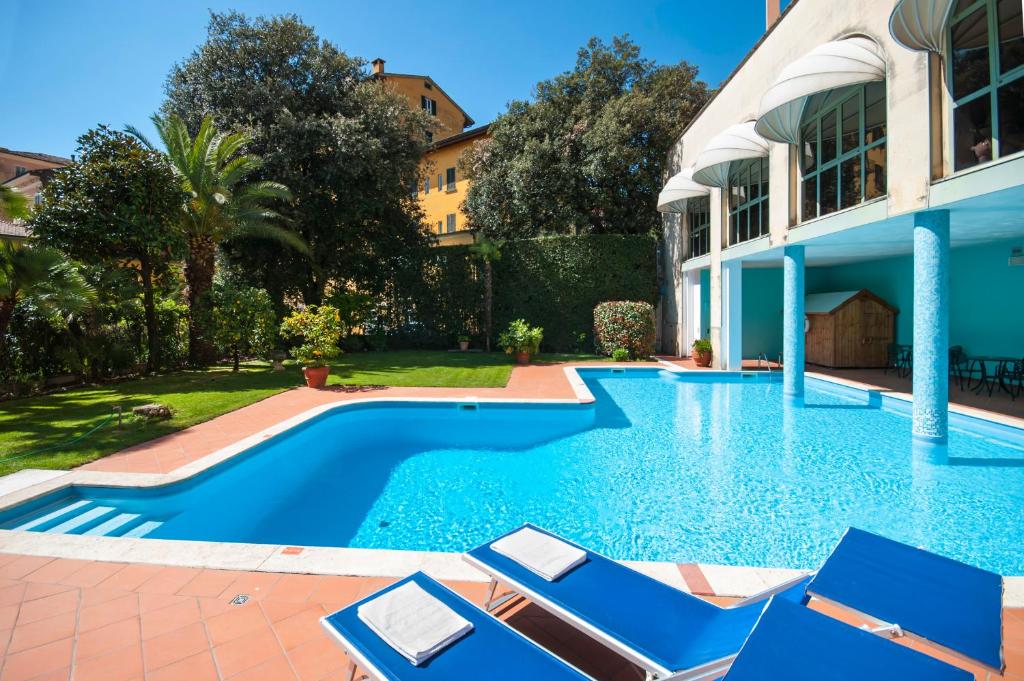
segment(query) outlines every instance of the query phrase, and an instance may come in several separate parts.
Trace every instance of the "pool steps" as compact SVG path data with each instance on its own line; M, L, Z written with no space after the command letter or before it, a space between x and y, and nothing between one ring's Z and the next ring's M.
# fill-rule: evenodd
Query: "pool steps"
M140 514L124 512L112 506L101 505L89 500L68 501L66 499L28 513L5 524L11 529L52 534L77 534L93 536L115 536L139 538L147 535L161 526L163 522Z

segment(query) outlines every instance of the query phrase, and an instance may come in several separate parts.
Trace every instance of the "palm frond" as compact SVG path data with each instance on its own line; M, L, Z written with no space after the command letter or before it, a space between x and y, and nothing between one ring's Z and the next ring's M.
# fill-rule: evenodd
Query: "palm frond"
M250 219L237 225L230 235L230 239L249 238L255 238L272 240L290 247L300 253L311 257L312 252L309 244L299 235L292 231L262 220Z

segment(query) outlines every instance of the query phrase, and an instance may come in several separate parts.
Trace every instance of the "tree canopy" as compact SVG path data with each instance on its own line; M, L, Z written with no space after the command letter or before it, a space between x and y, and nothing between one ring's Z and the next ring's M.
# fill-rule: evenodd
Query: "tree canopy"
M599 233L639 234L660 232L661 224L655 201L662 184L668 149L710 95L707 84L697 78L697 68L683 61L673 65L659 65L641 56L639 47L626 36L614 37L610 45L594 37L578 53L574 69L537 84L534 101L513 101L506 112L490 126L491 138L478 143L463 159L463 170L471 181L465 204L471 225L494 237L505 239L527 238L547 234L576 234Z
M407 189L418 180L418 163L430 122L423 112L411 111L404 100L366 72L363 60L346 55L293 15L253 19L233 12L211 15L206 41L168 75L164 114L180 114L194 132L205 115L212 115L218 129L243 131L253 139L248 151L264 159L261 175L289 186L295 199L282 211L292 228L309 243L312 258L270 244L250 242L229 244L226 250L234 271L269 291L278 302L286 296L320 303L328 281L346 281L369 290L379 290L408 253L424 246L427 237L421 230L419 208Z

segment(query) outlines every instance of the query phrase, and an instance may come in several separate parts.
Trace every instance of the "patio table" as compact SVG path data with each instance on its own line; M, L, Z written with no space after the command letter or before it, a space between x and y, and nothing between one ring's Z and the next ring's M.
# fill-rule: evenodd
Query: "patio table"
M1002 390L1012 395L1012 391L1005 381L1008 366L1012 366L1019 358L999 356L973 356L965 358L968 364L968 377L973 369L977 368L979 372L978 384L972 389L975 394L980 394L985 388L990 398L997 383ZM990 372L988 368L990 364L995 364L995 372ZM971 389L969 377L968 379L968 389Z

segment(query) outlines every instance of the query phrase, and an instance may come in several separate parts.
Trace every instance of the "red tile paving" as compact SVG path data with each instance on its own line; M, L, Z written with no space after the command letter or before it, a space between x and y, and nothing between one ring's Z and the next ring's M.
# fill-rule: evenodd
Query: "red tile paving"
M4 681L38 681L42 679L182 681L225 680L240 681L338 678L348 661L319 627L318 618L394 581L389 579L197 570L184 582L182 568L146 566L149 579L139 582L139 565L25 557L0 554L0 567L19 565L17 577L0 577L0 608L11 609L5 622L0 621L0 678ZM598 679L613 681L643 678L635 667L526 601L515 601L496 614L516 629ZM1024 681L1024 609L1004 610L1004 639L1008 681ZM487 585L473 582L449 582L449 586L479 605ZM102 584L76 583L75 574L108 574ZM153 580L167 588L177 585L173 592L145 592L145 584ZM241 606L228 603L238 592L256 596ZM204 596L225 585L216 596ZM981 670L973 669L979 680L984 678ZM714 602L727 603L729 599L713 598Z

